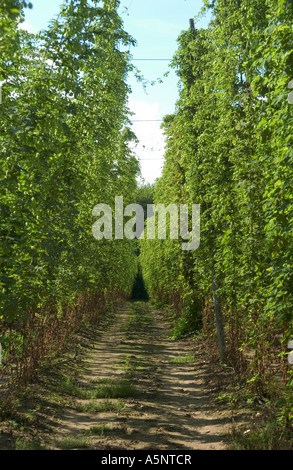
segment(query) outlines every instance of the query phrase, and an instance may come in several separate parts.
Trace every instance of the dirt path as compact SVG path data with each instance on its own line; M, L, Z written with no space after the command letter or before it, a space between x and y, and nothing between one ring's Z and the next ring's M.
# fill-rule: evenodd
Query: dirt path
M190 340L176 341L168 338L169 326L160 314L143 303L129 303L121 310L112 326L96 341L87 358L87 368L78 384L67 384L67 393L75 396L66 408L56 424L52 426L46 447L53 449L75 449L84 448L110 450L134 450L138 449L153 450L226 450L224 438L231 429L231 415L217 410L213 396L206 384L207 372L204 360L195 350L195 343Z

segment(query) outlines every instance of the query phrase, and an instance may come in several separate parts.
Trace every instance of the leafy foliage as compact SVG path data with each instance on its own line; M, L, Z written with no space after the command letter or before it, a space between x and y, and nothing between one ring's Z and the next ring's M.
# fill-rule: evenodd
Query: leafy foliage
M212 303L212 274L215 279L223 310L228 350L228 359L236 371L260 394L267 394L274 371L282 371L285 384L288 365L285 346L292 333L292 314L293 310L292 281L293 264L292 255L292 129L293 109L288 102L288 83L293 78L292 6L291 2L216 0L205 4L212 12L213 18L207 29L183 31L178 40L178 49L172 62L179 78L179 94L175 114L165 117L163 128L167 139L167 146L162 176L155 186L155 203L185 203L201 205L201 246L191 254L181 251L179 244L173 241L141 240L141 260L143 272L151 297L172 305L183 314L183 319L196 306L190 318L195 319L200 307L205 335L213 339L215 335L214 317L210 315Z
M124 31L122 21L117 12L119 1L88 2L84 0L67 0L62 6L58 17L50 23L49 28L36 35L17 29L23 16L21 8L26 2L6 1L1 7L1 26L5 33L1 46L0 81L4 80L2 95L0 128L1 156L1 187L0 191L1 223L1 260L0 297L2 342L7 359L9 354L28 357L36 339L39 352L43 342L58 343L56 331L63 331L59 339L60 345L73 325L82 320L83 315L99 311L118 296L129 296L137 269L136 255L133 247L128 240L95 240L92 233L92 209L98 202L113 204L116 195L123 195L126 205L135 198L138 163L127 145L134 137L129 127L127 100L129 90L125 80L131 68L128 54L120 51L121 45L134 44L134 40ZM21 345L17 352L12 337L16 333ZM53 337L45 339L47 329Z

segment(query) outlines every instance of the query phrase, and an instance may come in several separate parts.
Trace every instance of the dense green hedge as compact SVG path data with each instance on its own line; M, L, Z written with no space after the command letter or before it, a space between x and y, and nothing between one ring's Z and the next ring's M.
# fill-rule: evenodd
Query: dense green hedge
M66 334L66 323L70 327L72 312L85 303L92 312L101 310L113 298L130 295L137 268L135 249L129 241L96 240L92 235L93 207L99 203L113 204L116 195L123 196L126 204L134 201L138 163L129 150L128 142L133 139L129 124L127 104L129 91L126 81L131 68L128 54L119 51L135 41L123 30L123 25L118 13L119 2L115 0L89 3L84 0L69 0L64 3L57 18L51 21L47 29L36 35L17 29L23 15L22 8L29 5L13 0L2 3L0 10L1 40L0 81L3 81L0 125L1 171L0 205L1 209L1 230L0 322L4 362L23 354L29 325L35 332L29 334L29 347L33 347L33 337L45 336L46 324L51 325L53 341L57 327L64 328L61 344ZM79 308L78 319L83 316ZM43 341L39 337L38 348Z
M167 146L162 177L156 182L155 203L188 203L201 205L201 246L192 253L182 252L179 243L172 241L141 241L141 259L144 276L151 296L179 307L184 314L194 309L193 320L198 314L200 304L204 325L212 335L214 320L208 312L213 305L212 290L212 275L215 280L224 317L228 357L236 370L247 371L248 380L261 388L273 370L286 376L287 369L286 344L292 333L293 291L293 229L292 224L293 108L288 101L288 83L293 77L293 5L287 1L214 0L205 4L212 13L212 19L208 28L183 31L178 40L178 49L172 62L179 78L179 96L175 113L165 117L164 124Z

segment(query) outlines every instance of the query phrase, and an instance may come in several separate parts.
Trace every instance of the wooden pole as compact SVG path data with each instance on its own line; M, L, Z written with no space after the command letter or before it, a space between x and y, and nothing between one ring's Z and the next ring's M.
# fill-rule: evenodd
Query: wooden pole
M214 278L214 262L213 258L214 258L213 252L211 251L212 262L211 273L212 288L214 308L215 320L217 335L220 357L223 362L226 360L226 343L223 318L221 303L218 293L218 288ZM211 209L212 205L209 201L207 204L207 209ZM214 226L211 227L211 232L214 232Z
M190 29L191 31L195 31L194 19L192 18L193 19L189 19Z
M223 322L223 318L221 305L219 297L217 293L217 286L215 282L213 272L212 275L212 285L213 297L215 317L216 326L218 342L220 357L222 361L226 361L226 342L224 329Z

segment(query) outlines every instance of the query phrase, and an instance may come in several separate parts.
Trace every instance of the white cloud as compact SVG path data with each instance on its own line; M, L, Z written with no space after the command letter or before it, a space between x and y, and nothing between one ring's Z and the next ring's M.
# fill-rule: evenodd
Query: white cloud
M28 31L30 33L34 32L32 27L28 21L25 21L21 23L18 26L18 27L21 31L22 30Z
M164 159L163 160L164 152L165 140L162 129L160 128L161 122L155 122L161 118L159 104L156 102L151 104L145 101L137 101L131 98L129 100L129 110L134 113L131 119L133 120L133 124L132 128L137 137L139 142L135 148L135 153L140 162L142 176L146 181L151 183L158 177L160 177Z

